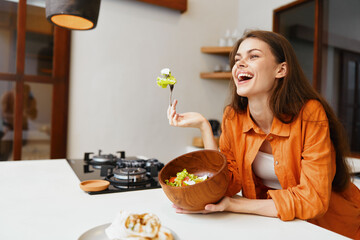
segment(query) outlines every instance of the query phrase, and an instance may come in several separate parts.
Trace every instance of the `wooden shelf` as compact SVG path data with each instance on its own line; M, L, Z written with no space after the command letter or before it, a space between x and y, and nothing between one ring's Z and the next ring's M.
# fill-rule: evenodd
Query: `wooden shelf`
M201 51L202 53L211 54L228 56L232 49L232 47L228 47L210 46L204 46L206 47L201 47ZM231 72L204 72L200 73L200 78L205 79L211 79L228 80L232 78Z
M231 52L232 48L233 47L216 47L209 46L205 47L202 47L201 50L202 53L215 54L227 55Z
M204 73L200 73L200 77L203 79L222 79L227 80L231 79L231 72L202 72Z

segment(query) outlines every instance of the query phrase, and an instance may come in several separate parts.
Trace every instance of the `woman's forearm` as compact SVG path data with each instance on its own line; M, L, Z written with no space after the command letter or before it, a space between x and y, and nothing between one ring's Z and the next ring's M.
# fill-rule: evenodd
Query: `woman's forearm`
M215 141L211 126L208 120L207 121L205 118L200 127L200 131L201 133L204 146L205 149L218 150L218 147L216 141Z
M277 217L278 213L273 200L271 199L258 199L236 198L229 198L230 202L226 209L226 211L236 212L243 213L254 214L271 217Z

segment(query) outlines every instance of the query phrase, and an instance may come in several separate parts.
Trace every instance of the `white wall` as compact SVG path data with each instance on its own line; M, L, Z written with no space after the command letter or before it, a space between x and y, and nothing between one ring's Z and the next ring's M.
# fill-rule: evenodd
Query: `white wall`
M128 155L141 155L157 158L162 162L166 162L185 152L187 146L191 145L193 137L200 134L194 129L182 129L169 126L166 116L166 111L168 104L169 89L161 89L156 84L156 78L163 67L170 67L178 81L174 89L174 97L179 100L178 111L199 111L206 117L221 120L222 112L228 97L228 81L199 79L200 71L211 71L216 64L225 60L200 53L201 46L216 45L226 29L238 29L242 31L247 28L257 28L271 30L272 22L272 9L291 1L213 0L188 0L188 10L183 15L175 11L130 0L102 0L98 25L96 29L89 31L73 31L72 38L68 143L68 158L82 158L84 152L102 150L106 153L113 153L119 150L125 150Z
M238 27L242 32L247 29L254 29L267 30L271 31L273 22L273 10L294 1L292 0L270 0L272 1L266 0L239 0L239 8Z

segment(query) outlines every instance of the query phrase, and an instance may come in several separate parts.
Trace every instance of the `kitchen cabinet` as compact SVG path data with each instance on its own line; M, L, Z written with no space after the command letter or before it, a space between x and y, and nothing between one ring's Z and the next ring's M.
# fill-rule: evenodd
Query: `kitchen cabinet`
M201 48L201 52L206 54L210 54L222 56L229 56L230 50L231 52L232 47L231 47L206 46ZM205 79L212 79L229 80L231 77L231 71L227 72L221 71L223 72L201 72L200 74L200 78Z

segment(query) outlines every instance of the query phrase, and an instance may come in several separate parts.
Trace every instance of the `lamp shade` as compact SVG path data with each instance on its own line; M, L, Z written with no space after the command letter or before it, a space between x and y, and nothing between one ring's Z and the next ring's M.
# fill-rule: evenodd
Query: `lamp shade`
M99 13L100 4L100 0L46 0L46 16L49 21L54 24L61 27L74 30L88 30L92 29L96 27Z

